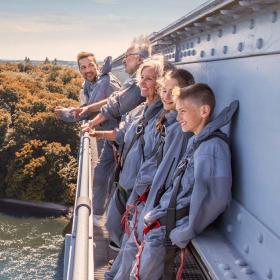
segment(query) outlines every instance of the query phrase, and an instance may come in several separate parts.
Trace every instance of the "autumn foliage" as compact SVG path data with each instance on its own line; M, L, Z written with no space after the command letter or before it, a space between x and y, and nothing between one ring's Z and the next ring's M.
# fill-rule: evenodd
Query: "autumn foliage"
M79 142L78 131L78 124L67 124L55 119L54 108L59 105L66 107L78 106L78 98L82 82L80 75L75 70L57 65L43 64L38 66L17 64L1 64L0 69L0 196L28 200L37 200L59 202L70 204L74 200L77 171L77 155Z

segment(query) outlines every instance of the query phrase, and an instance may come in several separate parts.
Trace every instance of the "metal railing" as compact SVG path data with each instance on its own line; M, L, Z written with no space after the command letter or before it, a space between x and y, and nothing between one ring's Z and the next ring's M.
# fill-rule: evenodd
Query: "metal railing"
M92 208L91 200L92 194L91 185L92 187L91 156L92 158L91 141L89 136L86 132L81 138L79 156L79 163L77 184L76 197L73 218L72 233L65 236L65 242L64 271L64 280L89 280L94 279L93 240L93 228L91 212Z

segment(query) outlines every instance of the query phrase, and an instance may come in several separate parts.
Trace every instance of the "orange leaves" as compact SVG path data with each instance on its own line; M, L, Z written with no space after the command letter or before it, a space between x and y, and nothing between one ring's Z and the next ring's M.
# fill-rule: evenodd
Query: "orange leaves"
M31 199L70 203L74 200L77 171L76 155L79 141L77 124L67 124L57 120L54 114L54 108L59 105L66 107L77 107L79 92L83 83L79 73L72 69L57 65L48 64L36 66L29 64L23 65L8 64L10 65L0 65L0 180L0 187L6 196L22 199Z

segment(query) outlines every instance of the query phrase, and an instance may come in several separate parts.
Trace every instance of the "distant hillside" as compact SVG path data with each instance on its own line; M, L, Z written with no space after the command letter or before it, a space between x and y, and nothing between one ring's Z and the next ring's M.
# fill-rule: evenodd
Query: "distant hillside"
M82 80L78 72L68 67L64 67L59 65L43 64L36 66L29 64L0 64L0 182L0 196L21 199L72 203L74 198L77 168L76 156L79 141L77 124L66 124L56 119L53 112L56 105L69 106L78 106L78 96L81 88Z
M62 60L58 60L56 61L57 65L66 66L73 68L77 68L78 66L77 62L75 61L68 61ZM24 63L24 60L8 60L0 59L0 64L17 64ZM44 63L44 61L42 60L30 60L30 64L35 65L40 65Z

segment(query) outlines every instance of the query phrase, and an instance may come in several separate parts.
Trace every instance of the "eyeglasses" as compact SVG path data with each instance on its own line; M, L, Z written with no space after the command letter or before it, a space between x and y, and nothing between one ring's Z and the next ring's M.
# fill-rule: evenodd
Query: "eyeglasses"
M141 55L138 53L128 53L127 55L126 53L124 57L125 59L132 55Z

